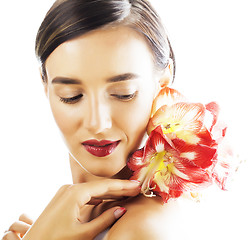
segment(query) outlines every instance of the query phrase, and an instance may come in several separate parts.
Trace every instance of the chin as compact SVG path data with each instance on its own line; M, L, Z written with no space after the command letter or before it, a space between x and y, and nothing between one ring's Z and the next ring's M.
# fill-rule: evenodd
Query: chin
M70 155L72 156L74 160L76 160L79 164L85 171L85 173L87 173L98 178L108 178L127 179L131 176L130 171L127 166L126 155L128 155L126 152L125 154L121 151L116 151L111 154L111 155L103 157L97 157L84 151L80 150L82 151L71 151ZM122 155L126 157L121 158ZM76 152L76 154L72 154L75 153Z
M122 171L123 173L123 171L126 167L126 165L120 167L115 169L111 168L102 168L98 170L100 171L95 171L97 170L90 172L92 171L88 171L92 174L98 177L107 178L120 178L117 176L119 176Z

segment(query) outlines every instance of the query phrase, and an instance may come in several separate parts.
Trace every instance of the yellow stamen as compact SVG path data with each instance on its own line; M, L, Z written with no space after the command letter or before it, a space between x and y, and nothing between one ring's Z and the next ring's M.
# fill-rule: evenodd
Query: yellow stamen
M180 123L179 125L179 123L174 123L176 124L167 124L167 125L163 127L163 133L166 134L174 132L176 132L177 128L179 128Z
M154 157L151 158L151 162L148 167L145 175L144 178L141 189L142 193L146 196L152 196L153 193L147 194L151 189L150 188L150 181L153 177L154 174L158 171L160 171L165 168L164 159L164 157L166 153L166 151L161 151L163 152L156 153Z

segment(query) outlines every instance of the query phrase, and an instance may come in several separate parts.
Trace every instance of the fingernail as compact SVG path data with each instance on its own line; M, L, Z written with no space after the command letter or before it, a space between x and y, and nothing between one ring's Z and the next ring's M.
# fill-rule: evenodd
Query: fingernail
M140 181L136 180L129 180L132 182L138 184L140 184Z
M125 214L127 210L125 208L121 207L119 208L114 211L114 215L116 219L118 219L123 215Z

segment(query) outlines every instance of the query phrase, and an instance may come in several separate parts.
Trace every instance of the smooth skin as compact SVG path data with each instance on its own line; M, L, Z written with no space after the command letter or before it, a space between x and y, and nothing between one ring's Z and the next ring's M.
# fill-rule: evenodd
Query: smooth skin
M137 182L126 180L117 180L108 179L97 182L93 182L62 186L32 227L27 233L27 231L32 223L28 218L22 217L22 223L15 223L10 227L9 232L4 235L3 240L10 239L37 239L35 240L46 239L92 239L101 232L112 224L125 213L123 208L116 206L111 208L100 216L89 222L84 220L80 215L82 206L91 203L92 198L94 200L92 203L99 204L101 199L110 198L116 198L122 196L136 196L139 192L139 183ZM26 234L23 238L18 234ZM100 200L96 201L96 198Z
M111 178L126 166L126 162L130 153L138 149L144 136L146 127L150 116L152 103L158 87L157 73L155 69L150 48L141 35L127 27L117 27L115 28L98 30L94 31L62 44L53 51L46 61L47 76L48 80L44 87L48 97L55 120L62 134L70 153L70 157L78 162L84 168L80 171L85 176L85 181L96 180L96 176ZM96 157L85 150L81 143L90 139L120 141L119 145L113 153L105 157ZM66 84L64 80L74 82Z
M172 65L169 65L164 73L158 72L155 68L150 48L142 35L127 27L120 26L97 30L66 42L57 47L48 58L46 62L46 68L48 79L44 86L54 117L69 150L71 168L73 180L73 185L65 185L58 192L41 215L22 239L37 240L41 239L56 240L93 239L99 233L111 225L125 213L124 209L119 207L127 208L127 213L112 226L105 239L111 240L115 239L166 239L166 227L158 228L170 217L169 210L173 208L174 203L163 206L158 198L152 199L139 195L139 183L121 179L128 179L131 173L125 165L129 154L139 148L142 144L150 114L153 100L160 88L160 84L164 86L170 82L172 74ZM85 150L81 143L90 139L120 141L120 143L113 153L105 157L95 157ZM27 231L28 226L24 224L22 228L12 227L3 239L21 239L18 235ZM124 196L133 197L126 199L119 199Z
M33 223L33 221L28 215L24 214L23 214L19 217L18 221L14 222L10 227L4 234L3 239L18 240L22 238L26 233L29 229Z

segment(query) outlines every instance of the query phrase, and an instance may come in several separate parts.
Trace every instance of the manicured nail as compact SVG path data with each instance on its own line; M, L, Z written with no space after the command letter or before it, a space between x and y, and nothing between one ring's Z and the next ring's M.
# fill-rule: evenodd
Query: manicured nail
M114 215L116 219L118 219L123 215L125 214L127 210L125 208L121 207L119 208L114 211Z

